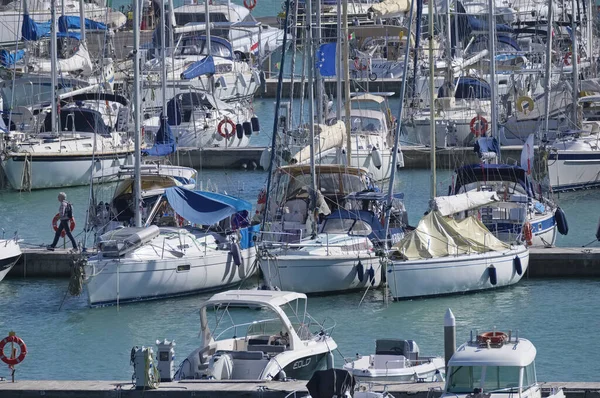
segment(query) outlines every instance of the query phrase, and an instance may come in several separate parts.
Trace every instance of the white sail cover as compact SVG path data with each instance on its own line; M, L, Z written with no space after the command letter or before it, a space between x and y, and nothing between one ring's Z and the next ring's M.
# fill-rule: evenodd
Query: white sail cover
M416 229L408 234L393 247L400 256L408 260L415 260L453 256L492 251L501 251L510 247L499 240L475 217L471 217L458 221L444 217L438 211L432 211L421 219Z
M92 74L93 69L90 57L86 44L80 43L79 48L74 55L67 59L58 60L57 65L58 73L62 73L78 71L82 71L82 74L88 76ZM36 71L51 73L51 60L44 60L38 59L34 62Z
M388 17L395 16L399 14L408 12L409 10L410 4L408 0L384 0L379 3L373 4L371 8L373 10L375 17Z
M464 211L478 208L500 200L495 192L485 191L474 191L455 195L437 197L433 199L432 208L437 211L443 216L447 216Z
M322 152L335 147L341 147L345 144L346 134L346 128L344 122L338 120L335 124L330 126L318 124L314 125L316 138L315 147ZM306 162L310 160L310 146L306 146L297 153L292 160L298 163Z

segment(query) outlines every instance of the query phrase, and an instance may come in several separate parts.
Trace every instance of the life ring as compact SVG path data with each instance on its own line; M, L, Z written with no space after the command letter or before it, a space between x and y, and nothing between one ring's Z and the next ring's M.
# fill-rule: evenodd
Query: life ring
M224 118L219 124L217 129L219 134L220 135L225 138L228 139L234 136L236 131L236 126L234 122L230 119L228 118ZM231 131L227 133L227 130L223 127L228 123L230 127L231 125Z
M569 66L572 64L572 51L571 53L570 51L566 53L563 59L564 65ZM578 64L580 61L580 57L578 54L577 60Z
M532 244L533 233L532 232L532 228L531 224L527 221L523 226L523 237L524 237L527 244L527 245L531 246Z
M488 129L488 123L486 119L482 116L478 115L471 120L470 125L470 130L474 135L478 137L480 136L484 136ZM477 128L476 126L477 123Z
M489 332L482 333L477 336L477 342L480 344L487 344L488 342L492 345L500 345L507 341L508 341L508 336L505 332L493 331Z
M531 112L534 108L534 103L533 99L527 96L522 96L517 99L516 104L517 109L520 113L524 113L526 114ZM526 103L526 107L524 106Z
M5 363L11 366L17 365L23 361L27 354L27 348L23 340L15 335L11 332L7 337L0 341L0 360ZM4 349L7 343L15 343L19 346L20 352L19 356L15 358L11 358L7 357L4 353Z
M372 82L377 80L377 74L375 73L370 73L369 76L369 80L372 81Z
M52 226L55 232L59 230L58 229L60 224L60 213L57 213L52 220ZM75 228L76 224L74 217L72 217L69 221L69 227L71 233ZM67 232L63 230L61 233L61 237L65 237Z
M246 8L251 11L251 10L255 8L257 4L257 0L244 0L243 3Z

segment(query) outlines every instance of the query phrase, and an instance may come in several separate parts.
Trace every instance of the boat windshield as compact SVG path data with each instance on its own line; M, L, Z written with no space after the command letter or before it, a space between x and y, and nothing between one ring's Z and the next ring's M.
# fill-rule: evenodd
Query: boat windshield
M517 366L455 366L449 368L449 373L447 384L447 392L458 394L465 394L474 392L475 389L481 389L483 393L517 390L519 387L519 379L521 367ZM535 379L527 370L524 374L524 385L527 386L534 383L536 380L528 380L527 373Z

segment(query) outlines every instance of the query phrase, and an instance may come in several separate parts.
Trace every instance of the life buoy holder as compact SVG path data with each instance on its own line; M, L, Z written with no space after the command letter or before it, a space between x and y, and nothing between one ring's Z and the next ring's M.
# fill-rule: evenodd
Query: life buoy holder
M233 120L232 120L228 118L224 118L218 125L217 130L219 134L220 135L224 138L228 139L234 136L236 131L236 126ZM227 126L228 124L231 128L229 132L225 129L226 124Z
M572 51L571 53L570 51L566 53L563 59L564 65L569 66L572 64ZM580 60L580 56L577 57L577 61L579 64Z
M57 232L60 224L60 213L57 213L52 220L52 226L54 231ZM72 217L69 221L69 226L70 232L74 231L76 224L74 217ZM61 237L65 237L67 232L63 230L61 233Z
M478 115L471 120L470 125L470 130L474 135L478 137L483 136L485 135L488 129L488 123L486 119L482 116Z
M500 345L507 341L508 341L508 336L505 332L493 331L491 332L486 332L482 333L477 336L477 342L480 344L487 344L488 342L492 345Z
M257 3L257 0L244 0L243 3L246 8L251 11L252 10L256 7Z
M23 340L12 332L0 342L0 360L10 366L15 366L23 361L27 354L27 348ZM11 357L7 357L4 352L4 347L9 343L18 344L20 351L19 357L14 358L11 351Z
M533 99L527 96L522 96L517 99L516 104L517 110L521 113L527 114L534 110L534 103Z
M532 245L532 240L533 236L531 223L527 221L523 226L523 236L527 245L530 246Z

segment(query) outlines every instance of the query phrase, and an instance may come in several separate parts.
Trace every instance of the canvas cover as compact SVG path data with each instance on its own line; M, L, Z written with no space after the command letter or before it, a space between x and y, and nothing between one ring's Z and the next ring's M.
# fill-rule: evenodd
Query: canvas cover
M315 124L315 135L318 141L314 146L322 152L335 147L341 147L345 144L346 138L346 128L344 122L338 120L334 125L330 126L318 124ZM306 146L295 155L292 163L297 163L308 162L310 159L310 146Z
M402 13L408 12L409 10L410 4L408 0L384 0L379 3L373 4L372 9L376 17L384 17L396 15Z
M393 247L400 256L408 260L415 260L444 257L474 253L482 253L492 251L506 250L510 246L500 241L475 217L469 217L459 221L444 217L437 211L432 211L421 219L416 229L407 235Z
M443 216L447 216L468 210L475 209L482 206L488 205L491 203L501 201L495 192L485 191L472 191L470 192L448 196L434 197L432 205L433 209L438 211Z

